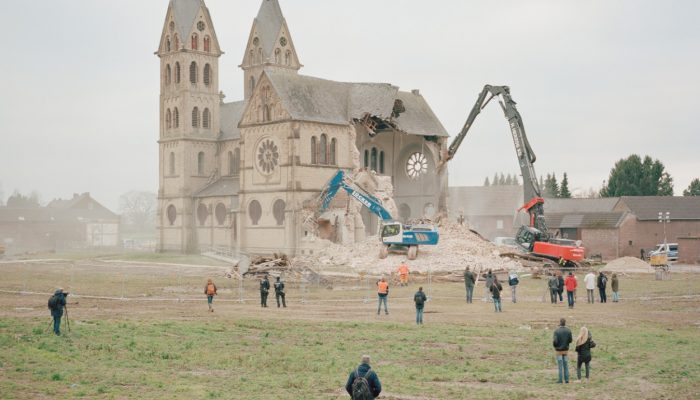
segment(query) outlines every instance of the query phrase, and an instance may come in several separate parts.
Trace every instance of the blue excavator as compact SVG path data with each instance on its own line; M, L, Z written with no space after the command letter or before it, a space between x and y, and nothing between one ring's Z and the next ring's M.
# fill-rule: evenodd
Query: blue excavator
M418 256L418 245L437 245L439 238L439 233L435 225L427 224L408 225L394 219L382 204L380 200L361 189L343 170L339 170L329 181L322 191L320 198L320 212L327 210L331 202L341 188L345 190L351 198L357 201L381 219L380 236L383 246L381 247L379 256L382 260L387 257L390 252L406 252L408 260L413 260Z

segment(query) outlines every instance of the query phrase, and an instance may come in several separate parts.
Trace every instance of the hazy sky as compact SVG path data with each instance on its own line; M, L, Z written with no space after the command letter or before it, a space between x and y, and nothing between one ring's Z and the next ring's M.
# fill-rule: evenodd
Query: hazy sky
M484 84L509 85L520 109L532 145L538 157L535 167L538 174L568 172L571 188L599 188L616 160L636 152L660 159L674 178L676 194L680 194L694 177L700 177L700 130L694 114L700 107L700 1L600 1L327 0L280 0L306 75L344 81L389 82L407 90L419 88L452 136L459 131ZM6 197L14 190L40 192L44 201L88 190L99 201L116 211L119 195L132 189L157 191L159 60L153 53L157 48L168 0L4 1L2 18L5 34L0 40L0 181ZM496 172L519 172L508 126L495 102L482 113L450 166L450 185L478 185ZM242 71L238 68L260 0L207 0L220 43L225 53L220 60L220 84L229 101L242 98Z

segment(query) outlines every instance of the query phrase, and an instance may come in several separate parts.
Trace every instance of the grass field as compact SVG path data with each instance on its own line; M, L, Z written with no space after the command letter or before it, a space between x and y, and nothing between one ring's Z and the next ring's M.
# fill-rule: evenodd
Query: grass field
M574 310L541 302L545 281L523 278L519 290L521 299L516 305L504 300L504 313L495 314L490 304L479 301L467 306L464 302L462 283L424 283L433 298L426 304L425 325L416 328L410 296L417 286L391 289L388 315L377 316L373 295L360 281L337 281L332 289L289 283L288 309L278 309L271 296L268 309L260 309L254 280L245 283L243 294L238 292L238 281L220 278L223 268L139 268L93 263L65 265L2 265L1 290L49 291L58 284L79 295L69 297L71 332L59 338L47 333L49 322L45 296L0 293L0 397L4 399L51 398L234 399L347 399L343 389L346 377L364 352L370 355L384 387L383 399L533 399L558 398L635 399L700 399L700 278L700 274L675 274L671 281L656 282L651 276L622 277L622 303L578 304ZM589 327L598 345L593 351L591 382L556 385L556 367L550 339L560 317L566 317L575 335L583 324ZM222 291L215 301L216 313L208 313L201 291L208 275L214 277ZM131 300L108 300L84 295L125 296ZM575 352L569 370L575 376ZM234 301L242 297L250 299L244 303Z

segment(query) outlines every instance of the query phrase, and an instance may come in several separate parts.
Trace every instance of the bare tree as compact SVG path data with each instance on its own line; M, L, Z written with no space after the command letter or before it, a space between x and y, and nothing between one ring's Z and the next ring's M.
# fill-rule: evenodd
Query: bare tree
M155 227L155 222L157 207L156 194L151 192L143 191L131 191L120 196L119 203L119 209L122 216L122 220L124 224L136 230L142 231Z

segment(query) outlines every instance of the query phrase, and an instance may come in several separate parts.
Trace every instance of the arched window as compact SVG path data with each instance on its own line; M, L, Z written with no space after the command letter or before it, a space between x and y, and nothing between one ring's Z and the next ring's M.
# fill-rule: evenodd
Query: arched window
M366 149L364 152L364 167L367 168L369 167L369 150Z
M317 138L316 136L312 136L311 141L311 164L317 164L318 162L318 156L317 158L318 150L318 143Z
M323 165L327 165L328 164L327 149L327 135L323 133L320 137L319 152L319 164Z
M262 48L259 48L258 51L258 63L261 64L263 59L263 57Z
M197 50L198 48L198 35L196 34L192 34L191 41L191 46L192 50Z
M252 77L250 79L250 89L251 95L254 90L255 88L255 79L256 78Z
M384 174L385 172L384 164L384 159L385 155L384 151L380 151L379 154L379 172L380 174Z
M176 62L175 67L175 83L177 83L179 84L181 80L181 70L180 63L178 62Z
M178 108L174 108L173 117L173 124L174 128L179 128L179 113Z
M197 82L197 66L196 62L193 61L190 65L190 81L192 84L196 84Z
M275 64L281 64L281 51L278 47L276 50L275 48L274 58L275 56Z
M378 154L376 146L375 148L374 146L371 150L370 166L371 170L376 171L377 171L377 160Z
M337 165L336 148L337 141L334 137L332 140L331 138L330 153L330 165Z
M171 51L171 41L169 36L167 36L166 39L166 51L169 52Z
M263 122L268 122L271 120L270 113L270 106L268 105L264 105L263 108Z
M228 153L228 175L234 175L234 166L233 153L234 152L230 151Z
M210 127L210 118L211 120L210 112L208 108L205 108L203 112L202 119L202 127L206 129L209 129Z
M192 127L196 128L199 127L199 112L198 107L194 107L192 111Z
M167 109L165 119L166 125L166 129L171 129L172 127L172 114L170 109Z
M226 219L226 215L227 213L225 205L222 203L218 203L215 208L215 215L218 225L224 225Z
M172 74L171 67L169 63L166 67L165 82L166 85L170 85L171 84Z
M204 175L204 165L205 157L204 152L200 152L198 153L197 166L197 171L198 175Z
M203 42L204 51L206 52L210 52L210 38L209 36L205 36Z
M175 156L174 152L170 152L169 157L169 175L175 175Z
M175 37L174 44L174 50L177 51L179 50L180 46L179 42L179 38L177 34L175 34L174 39Z
M232 171L232 175L237 176L239 175L240 171L240 148L236 148L234 151L233 159L233 163L231 171Z
M197 211L197 216L199 223L200 226L204 226L209 214L208 209L206 205L202 203L201 202L198 206Z
M278 227L284 225L285 219L285 213L286 205L285 201L279 199L274 202L273 207L273 215L276 221Z
M211 69L210 64L206 64L204 68L203 77L203 81L206 86L209 86L211 82Z
M261 217L262 211L262 209L260 203L256 200L254 200L250 202L248 209L248 213L251 220L252 225L258 225L259 222Z
M253 65L255 62L254 55L254 51L252 48L249 53L249 61L250 65Z
M171 227L175 223L177 216L177 212L175 206L171 204L171 205L168 206L166 213L167 218Z
M291 56L292 58L291 51L289 50L287 50L285 54L285 65L290 66L291 64Z

